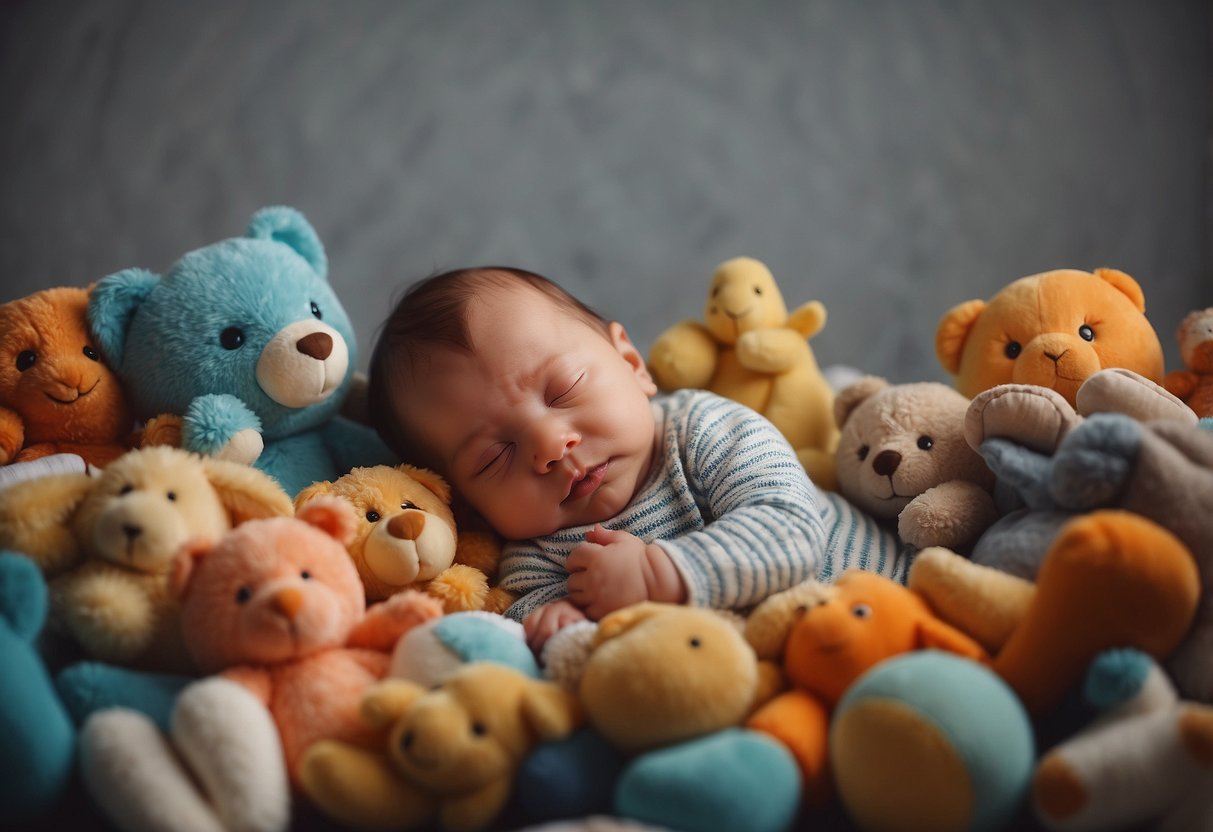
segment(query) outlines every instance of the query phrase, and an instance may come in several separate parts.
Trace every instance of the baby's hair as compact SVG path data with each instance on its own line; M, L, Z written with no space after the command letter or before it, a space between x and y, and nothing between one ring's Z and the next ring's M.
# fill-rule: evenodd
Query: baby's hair
M467 323L468 301L484 289L526 285L542 293L558 307L607 335L608 320L552 281L536 273L511 267L487 266L452 270L424 278L409 287L382 325L369 364L368 403L371 422L385 443L405 462L435 467L428 449L419 447L406 429L394 402L409 391L399 391L393 396L393 389L403 378L415 378L418 363L425 360L434 348L445 348L468 354L474 351Z

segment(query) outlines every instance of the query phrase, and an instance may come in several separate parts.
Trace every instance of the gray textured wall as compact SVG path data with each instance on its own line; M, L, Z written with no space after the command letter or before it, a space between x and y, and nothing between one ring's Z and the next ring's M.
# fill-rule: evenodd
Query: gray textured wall
M1213 302L1209 255L1210 13L1206 2L969 2L826 0L819 2L300 2L218 3L56 2L5 3L0 11L0 271L5 299L56 284L82 284L128 265L162 268L188 249L241 232L252 210L269 203L289 203L308 213L328 247L334 283L358 326L364 357L390 297L401 284L439 268L499 261L545 272L626 325L643 348L670 322L699 315L710 271L722 259L748 253L770 264L790 304L820 298L831 320L814 343L821 363L846 363L902 381L943 377L933 357L933 327L947 306L990 294L1015 277L1055 267L1117 266L1145 285L1150 315L1176 365L1172 330L1186 310Z

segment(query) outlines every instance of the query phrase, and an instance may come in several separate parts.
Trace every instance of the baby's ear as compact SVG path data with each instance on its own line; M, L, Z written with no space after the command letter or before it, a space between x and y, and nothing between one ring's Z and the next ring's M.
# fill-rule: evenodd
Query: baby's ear
M650 373L644 357L634 345L623 326L618 322L613 321L608 326L608 335L614 347L629 365L638 381L642 390L646 396L653 397L657 392L657 386Z

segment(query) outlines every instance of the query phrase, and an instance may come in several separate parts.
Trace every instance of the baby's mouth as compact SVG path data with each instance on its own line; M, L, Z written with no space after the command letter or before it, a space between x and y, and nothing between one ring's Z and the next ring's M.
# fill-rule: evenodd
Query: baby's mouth
M581 478L573 480L570 486L569 491L562 503L573 501L592 494L601 484L610 463L605 462L588 469Z

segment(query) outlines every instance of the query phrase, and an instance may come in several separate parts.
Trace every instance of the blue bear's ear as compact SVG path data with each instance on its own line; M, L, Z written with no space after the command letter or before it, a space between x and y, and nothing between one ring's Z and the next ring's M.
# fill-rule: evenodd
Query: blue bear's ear
M327 258L322 244L314 229L302 214L295 209L285 206L272 206L258 210L251 219L247 234L249 238L272 240L285 244L302 256L311 266L318 276L325 280L327 272Z
M130 268L103 278L90 289L87 315L90 328L109 366L116 369L120 367L123 359L127 332L134 314L145 299L159 283L161 278L152 272L137 268Z
M39 569L29 558L4 550L0 555L0 617L18 636L32 642L37 636L45 621L47 609L47 590Z

